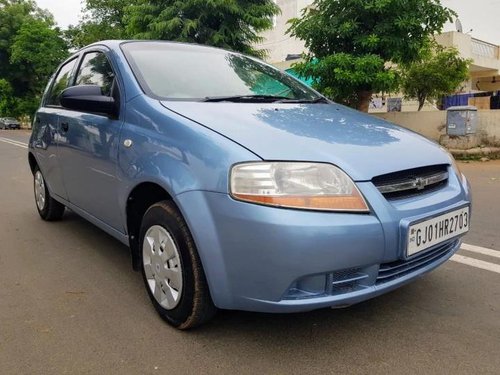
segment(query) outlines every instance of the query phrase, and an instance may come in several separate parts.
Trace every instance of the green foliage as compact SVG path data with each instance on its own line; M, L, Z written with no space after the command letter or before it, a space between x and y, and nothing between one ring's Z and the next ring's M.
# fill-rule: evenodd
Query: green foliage
M408 63L418 58L422 48L427 45L430 35L441 31L443 26L455 14L451 10L442 6L439 0L316 0L313 5L305 10L302 18L290 19L290 34L304 41L309 53L306 57L306 63L297 67L301 74L313 79L317 88L333 99L366 110L372 92L397 90L398 86L398 73L393 64ZM317 59L321 61L315 66L313 62Z
M23 24L32 20L42 20L53 26L53 19L51 15L36 7L35 2L30 0L0 0L0 78L6 78L17 74L17 68L10 64L10 49L14 39Z
M35 112L40 101L43 90L46 85L49 78L56 68L68 55L67 47L63 39L61 38L59 30L51 28L45 21L36 19L23 24L14 39L11 49L11 55L10 60L11 64L15 65L22 78L23 86L25 90L18 112L25 114L31 114Z
M12 88L9 82L4 79L0 79L0 117L5 117L9 115L11 110L15 105L14 101L13 92Z
M87 17L97 22L104 23L108 23L112 27L124 27L123 22L126 7L137 2L136 0L86 0L84 9L87 14Z
M52 15L38 8L33 0L0 0L0 82L2 82L0 89L0 105L3 114L11 116L32 115L39 103L43 89L55 68L67 54L67 49L60 32L55 26Z
M303 77L313 78L313 87L335 101L341 103L355 107L359 107L361 99L367 96L370 97L372 92L389 92L393 91L397 88L399 81L399 76L397 70L385 67L385 62L379 55L369 54L361 56L356 56L346 53L338 53L323 57L321 60L306 58L305 62L299 63L294 65L294 69Z
M253 45L262 40L258 33L272 27L272 17L281 11L272 0L118 0L87 0L84 9L84 16L79 25L72 26L65 32L65 36L72 48L79 48L100 40L111 39L127 39L131 38L169 40L206 44L229 49L262 57L265 52L254 50Z
M47 80L54 71L57 66L68 56L66 45L64 41L60 36L59 30L50 28L45 21L39 20L33 20L23 24L14 39L11 48L11 55L10 60L22 74L25 79L29 80L29 84L34 91L39 93L45 87Z
M64 37L71 48L78 49L93 43L104 40L117 39L117 40L125 38L124 29L118 26L112 26L107 23L103 23L92 21L84 21L76 26L71 26L66 30L64 32Z
M403 92L407 98L414 98L418 100L419 104L419 112L427 99L437 99L445 95L455 92L469 76L469 69L471 61L460 57L459 51L454 48L445 48L435 44L432 49L424 50L421 55L421 58L401 67L402 75L402 88Z
M124 18L125 10L127 6L137 2L133 0L87 0L83 9L84 15L82 20L79 25L69 27L65 32L65 37L72 48L80 48L98 41L113 39L123 39L127 37L125 30Z
M266 52L254 49L253 45L262 40L259 33L272 27L272 17L280 12L279 7L271 0L136 0L135 3L126 8L127 31L131 37L142 39L154 39L169 40L211 45L261 57Z

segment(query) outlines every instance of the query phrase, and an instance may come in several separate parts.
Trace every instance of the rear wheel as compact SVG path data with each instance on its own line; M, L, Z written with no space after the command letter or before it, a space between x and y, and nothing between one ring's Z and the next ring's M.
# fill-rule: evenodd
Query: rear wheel
M212 318L216 311L210 296L206 278L194 242L187 226L179 211L171 201L162 201L150 207L142 220L140 242L142 246L142 275L150 298L155 308L161 317L173 326L184 330L198 326Z
M64 214L65 206L53 199L50 194L48 190L43 176L38 166L34 169L34 190L36 206L39 213L42 219L48 221L53 221L60 220Z

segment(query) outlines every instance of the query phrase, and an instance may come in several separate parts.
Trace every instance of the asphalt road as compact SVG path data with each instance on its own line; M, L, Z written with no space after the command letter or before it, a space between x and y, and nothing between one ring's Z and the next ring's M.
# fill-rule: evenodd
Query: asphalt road
M69 211L62 222L46 223L39 219L33 200L32 179L27 162L27 149L23 147L30 135L23 131L0 131L0 374L220 374L302 374L317 373L406 374L499 374L500 363L500 162L461 164L462 171L471 179L474 195L473 229L464 242L490 249L485 251L474 247L458 252L467 264L451 261L418 281L382 297L342 310L324 310L301 314L275 315L221 311L213 322L195 331L180 332L163 323L152 308L139 275L131 270L128 248Z

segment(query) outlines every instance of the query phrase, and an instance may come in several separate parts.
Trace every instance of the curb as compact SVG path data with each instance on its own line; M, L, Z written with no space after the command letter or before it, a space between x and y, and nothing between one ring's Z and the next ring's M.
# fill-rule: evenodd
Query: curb
M500 147L479 147L466 150L453 149L449 149L449 152L457 159L479 159L483 158L494 159L500 159Z

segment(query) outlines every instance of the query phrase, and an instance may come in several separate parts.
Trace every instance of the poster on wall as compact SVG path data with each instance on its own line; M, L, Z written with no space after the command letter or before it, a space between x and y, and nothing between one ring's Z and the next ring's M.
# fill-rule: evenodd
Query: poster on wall
M401 112L402 108L402 98L388 98L387 101L387 108L388 112Z
M369 110L370 109L381 109L383 106L383 102L382 98L378 97L375 97L370 100Z

